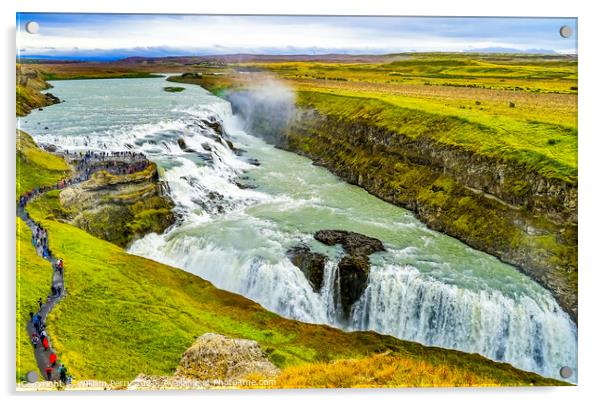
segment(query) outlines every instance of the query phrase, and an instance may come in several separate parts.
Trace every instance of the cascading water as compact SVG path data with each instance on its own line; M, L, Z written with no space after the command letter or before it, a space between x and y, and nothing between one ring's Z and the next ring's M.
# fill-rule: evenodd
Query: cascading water
M19 122L40 144L51 143L66 149L136 150L143 152L160 167L163 179L168 182L181 222L162 235L150 234L131 245L130 252L187 270L209 280L218 287L244 295L281 315L309 322L326 323L350 330L371 330L427 344L473 352L548 376L557 377L560 366L576 367L577 349L576 326L555 302L550 293L516 270L443 234L432 232L405 210L388 204L355 187L344 183L303 157L279 150L244 132L228 103L193 85L180 94L162 92L162 79L133 79L129 80L76 81L56 82L52 92L67 102L34 112ZM344 253L340 246L328 247L312 239L313 231L333 228L355 231L382 240L388 252L372 254L368 287L352 308L350 319L343 319L338 300L337 264ZM287 249L303 243L328 256L322 289L316 293L300 270L287 259ZM227 139L217 133L207 122L220 120L227 129Z

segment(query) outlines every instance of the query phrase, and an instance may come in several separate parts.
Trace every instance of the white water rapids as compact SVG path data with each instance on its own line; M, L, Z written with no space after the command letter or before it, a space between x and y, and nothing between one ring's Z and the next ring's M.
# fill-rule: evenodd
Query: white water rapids
M508 362L517 367L559 379L560 366L577 367L577 328L546 290L514 268L445 235L429 230L406 210L386 203L358 188L345 183L303 157L277 149L244 132L228 103L193 85L180 94L161 91L166 84L162 79L130 79L126 80L84 80L55 82L51 92L67 102L33 112L18 123L41 144L49 143L71 150L140 150L159 165L163 179L167 181L182 221L164 234L151 234L135 242L128 251L195 273L223 289L239 293L284 316L308 322L325 323L350 330L373 330L408 340L480 354L497 361ZM341 247L327 247L312 239L312 233L321 229L341 229L354 231L382 240L388 252L372 254L368 288L352 309L351 320L343 321L334 301L336 264L343 254ZM328 255L323 289L315 294L304 275L287 259L286 250L301 243ZM235 147L246 151L238 156L202 120L222 120ZM183 139L189 151L182 150L177 139Z

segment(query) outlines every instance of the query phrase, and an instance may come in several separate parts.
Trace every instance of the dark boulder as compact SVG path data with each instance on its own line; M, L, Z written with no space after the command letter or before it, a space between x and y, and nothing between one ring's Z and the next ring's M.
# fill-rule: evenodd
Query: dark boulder
M195 150L187 146L187 145L184 139L179 137L177 141L180 148L181 149L186 152L195 152Z
M321 230L314 233L314 238L323 243L330 246L338 244L341 244L346 252L351 255L369 255L375 252L385 251L385 248L380 240L357 233L349 231L339 230Z
M367 286L370 267L370 264L367 256L357 255L347 255L342 258L338 265L335 283L339 285L339 295L342 308L346 318L348 318L353 304L360 298Z
M233 182L241 189L255 189L258 187L252 184L245 183L238 181Z
M222 123L218 121L214 121L202 120L200 121L206 126L210 128L214 131L220 136L224 135L224 131Z
M386 251L380 240L357 233L349 231L339 230L321 230L314 233L314 238L323 243L330 246L341 244L347 254L339 261L335 282L338 288L335 292L337 300L340 301L341 307L344 317L348 319L353 305L361 296L364 292L368 284L370 268L370 264L368 256L372 253Z
M324 274L324 267L326 260L326 256L322 254L313 252L306 246L299 246L291 248L287 251L287 255L293 264L300 269L307 279L315 292L318 293L322 287Z

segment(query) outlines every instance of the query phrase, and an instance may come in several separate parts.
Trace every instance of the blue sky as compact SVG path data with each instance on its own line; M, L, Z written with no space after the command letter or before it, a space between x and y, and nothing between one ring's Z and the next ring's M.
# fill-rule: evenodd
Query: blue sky
M453 18L431 17L328 17L306 16L227 16L171 15L87 14L44 14L22 13L17 15L17 51L21 57L41 56L58 58L113 59L131 56L166 56L244 53L269 54L320 54L327 53L374 54L413 51L462 51L485 50L541 51L563 53L577 53L577 20L573 18ZM39 34L28 34L23 27L29 20L40 23ZM561 25L570 25L575 33L570 39L563 38L558 34Z

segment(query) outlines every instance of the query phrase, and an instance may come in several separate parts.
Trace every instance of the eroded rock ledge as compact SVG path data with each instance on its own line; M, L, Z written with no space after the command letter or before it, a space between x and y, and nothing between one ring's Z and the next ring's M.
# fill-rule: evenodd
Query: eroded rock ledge
M95 236L124 247L136 239L152 232L161 233L177 221L172 211L174 204L165 191L166 184L160 182L156 164L147 161L146 168L138 172L121 174L112 174L107 171L100 171L93 174L89 180L63 190L60 194L60 204L64 211L63 219ZM122 164L124 169L127 173L127 163L115 160L113 168L119 168ZM112 163L106 161L102 164Z
M320 230L313 234L315 239L329 246L340 244L346 253L339 262L335 276L335 285L339 286L334 292L335 301L340 302L344 317L349 318L352 305L360 298L367 286L370 269L369 255L378 252L386 251L380 240L350 231L338 230ZM324 268L327 258L324 254L313 252L305 245L291 248L287 253L291 262L301 270L317 294L323 286Z

